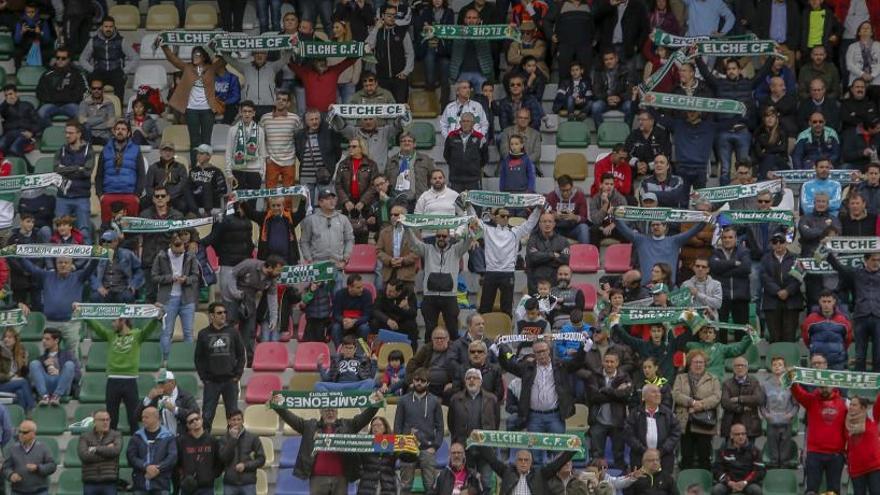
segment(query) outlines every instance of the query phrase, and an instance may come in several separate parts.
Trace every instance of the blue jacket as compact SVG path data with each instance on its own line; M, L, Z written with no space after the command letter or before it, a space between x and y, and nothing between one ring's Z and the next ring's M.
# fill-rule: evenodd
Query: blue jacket
M27 258L21 258L22 266L40 280L42 297L44 305L43 312L48 321L65 322L71 319L73 303L82 301L82 293L84 285L89 279L97 264L97 260L91 260L84 268L76 270L62 279L55 270L48 270L37 267Z
M513 102L510 95L497 102L497 113L500 125L500 129L505 129L515 124L515 112ZM536 130L540 130L541 120L544 116L544 112L540 101L531 96L523 95L521 103L521 108L527 108L530 112L531 117L530 126Z
M533 193L535 190L535 166L527 154L522 154L518 158L511 156L506 157L502 159L499 168L499 189L502 191L520 193L528 192Z
M817 139L813 134L810 128L804 130L797 137L796 144L791 156L793 167L795 169L808 169L813 168L815 162L821 158L828 159L836 165L839 161L841 148L839 138L836 132L831 128L826 126L824 130L824 134L821 139Z
M811 354L820 353L827 357L829 369L841 370L846 369L848 359L847 354L848 341L851 340L852 330L851 324L847 318L835 308L833 315L828 319L817 310L809 314L802 323L802 336L807 344Z
M128 140L122 151L122 164L117 168L115 161L115 142L111 141L103 149L96 176L96 193L100 196L111 193L140 195L143 189L143 180L146 168L140 149L132 140Z
M118 247L115 252L114 259L117 268L125 274L128 281L128 288L134 291L138 290L144 283L144 277L140 260L134 252L128 249ZM102 286L104 275L110 263L109 260L103 259L98 262L97 268L91 278L90 285L93 290L97 290L97 288Z
M157 437L152 443L148 441L144 428L139 429L131 439L126 454L129 464L133 469L132 477L135 490L147 491L156 490L170 490L171 480L171 474L177 463L177 444L175 436L164 427L160 427ZM145 479L145 470L148 465L158 465L161 474L151 480Z
M222 75L215 75L214 79L215 85L215 92L217 99L223 102L227 105L231 105L239 103L241 99L241 88L239 78L234 74L228 71Z
M676 154L675 164L678 170L683 167L692 170L696 169L702 171L706 170L713 150L713 145L719 124L714 121L705 118L695 125L689 123L681 117L672 119L663 119L668 129L672 130L674 147ZM729 124L724 122L725 127Z
M661 239L656 239L649 235L644 235L633 230L621 220L615 218L615 225L621 235L632 242L635 250L638 254L640 269L643 276L642 284L647 285L650 281L651 269L654 264L664 262L673 267L678 266L680 250L689 240L700 232L706 226L705 222L698 223L691 227L688 231L671 236L667 236ZM676 270L673 270L671 283L675 284Z
M343 287L334 294L332 305L333 309L333 320L341 324L344 316L344 312L354 310L360 310L360 316L355 325L365 324L369 322L372 315L373 307L372 295L366 288L362 293L360 297L355 298L350 295L347 288Z
M800 198L801 209L804 214L812 214L814 209L814 198L817 193L823 192L829 195L829 211L831 215L837 215L841 207L842 197L842 185L837 181L829 179L820 179L816 178L806 182L802 186Z

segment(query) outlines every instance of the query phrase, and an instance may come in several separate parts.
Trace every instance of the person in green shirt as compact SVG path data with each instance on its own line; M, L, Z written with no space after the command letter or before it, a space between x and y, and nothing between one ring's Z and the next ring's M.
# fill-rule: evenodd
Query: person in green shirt
M155 303L160 309L159 316L151 321L143 328L133 328L131 318L119 318L112 321L110 328L105 324L96 320L85 320L86 324L96 336L109 342L106 372L108 376L106 384L106 408L111 418L111 429L116 430L119 422L119 404L124 402L129 424L130 432L133 436L138 424L136 413L139 401L137 382L139 369L141 345L161 326L164 315L161 304ZM74 303L74 312L79 304Z
M717 332L716 328L707 323L703 323L696 333L699 340L687 343L686 347L688 351L695 349L702 349L708 356L707 370L721 381L724 376L726 359L736 357L744 354L752 344L751 336L747 333L744 335L743 340L737 343L721 344L715 342Z

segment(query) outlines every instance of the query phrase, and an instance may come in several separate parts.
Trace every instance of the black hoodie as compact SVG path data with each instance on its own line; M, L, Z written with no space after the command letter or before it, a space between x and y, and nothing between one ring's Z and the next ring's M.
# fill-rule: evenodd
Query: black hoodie
M214 487L214 481L222 472L222 465L220 461L220 451L219 440L211 435L205 430L200 437L194 438L189 432L182 434L178 437L178 464L181 470L181 492L185 494L194 492L195 487L201 488Z
M223 382L232 379L241 379L246 359L244 343L238 331L228 325L219 330L210 325L198 334L195 350L195 363L198 374L202 381Z

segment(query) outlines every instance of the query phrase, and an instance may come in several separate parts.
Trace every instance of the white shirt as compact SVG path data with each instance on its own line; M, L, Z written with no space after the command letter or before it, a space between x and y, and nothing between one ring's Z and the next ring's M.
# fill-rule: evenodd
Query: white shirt
M504 227L487 225L480 220L485 242L485 249L486 271L491 272L514 272L517 254L519 251L522 238L535 228L541 213L541 209L535 208L525 223L515 227Z
M536 411L548 411L558 408L558 397L556 392L552 365L542 366L538 365L536 368L536 376L533 385L530 400L530 409Z
M531 492L529 488L527 483L527 479L526 475L520 474L518 483L514 488L513 495L531 495Z
M649 414L646 418L646 439L645 437L646 446L651 449L655 449L658 448L658 436L657 425L656 421L654 417Z
M439 127L442 135L445 139L450 132L459 128L460 116L465 113L470 113L474 115L475 121L475 129L485 136L488 134L489 122L481 104L475 101L470 99L463 103L460 102L456 99L448 104L439 118Z
M182 276L184 253L177 255L169 248L168 253L170 263L173 277L177 277ZM182 292L182 288L180 283L174 281L170 295L173 296L179 296Z
M456 210L455 203L458 198L459 193L447 187L438 192L432 187L424 192L417 200L414 210L416 214L433 214L456 215Z

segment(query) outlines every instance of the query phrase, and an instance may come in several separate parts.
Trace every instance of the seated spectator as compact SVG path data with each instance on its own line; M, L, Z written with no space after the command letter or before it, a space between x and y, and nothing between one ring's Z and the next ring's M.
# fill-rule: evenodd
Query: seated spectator
M830 127L826 125L826 117L817 111L810 116L809 128L801 132L797 137L796 144L791 156L793 168L798 169L805 169L814 167L816 163L825 160L837 164L840 157L840 143L837 133Z
M570 64L569 71L569 78L559 84L557 92L554 99L552 110L553 113L560 114L564 111L569 119L574 120L584 120L589 115L592 93L592 85L588 78L584 78L584 70L580 63L575 61Z
M556 284L550 289L550 294L556 301L555 307L548 316L554 330L558 332L560 328L571 328L563 331L579 332L583 328L590 331L590 326L582 322L583 314L581 313L581 318L573 319L577 311L584 307L584 294L582 289L571 284L572 271L570 266L563 264L557 268L555 274Z
M826 290L820 293L818 299L818 307L806 316L801 325L801 333L803 341L811 355L816 353L824 355L827 360L829 369L838 370L848 370L848 349L853 340L853 333L852 322L837 306L837 298L834 292Z
M539 99L532 95L526 93L526 79L524 76L517 74L509 79L507 87L507 96L500 100L496 101L498 115L501 129L514 125L515 121L515 111L520 108L525 108L529 109L531 118L530 127L539 130L544 113Z
M0 117L3 123L3 132L0 138L0 151L9 156L23 157L27 153L34 149L36 140L42 129L42 125L37 111L30 102L23 101L19 97L17 88L15 84L7 84L3 86L4 99L0 106Z
M845 237L850 236L871 236L876 234L877 215L870 213L866 210L866 198L859 192L853 192L851 187L851 191L847 196L847 207L846 212L840 212L841 229L840 234Z
M613 221L613 213L615 208L628 205L628 201L615 187L616 180L612 172L604 172L600 178L599 187L589 200L590 224L590 238L596 246L608 237L622 241L623 237L618 232ZM644 198L655 193L644 193Z
M77 68L72 65L72 54L68 49L62 46L55 50L54 63L52 68L40 76L36 91L37 98L41 103L38 114L42 120L42 126L49 126L54 116L63 115L70 119L77 118L79 105L87 91L87 82L83 73Z
M846 95L840 102L841 124L841 134L864 123L872 121L878 114L878 110L867 95L868 84L864 79L856 78L852 82Z
M147 170L144 185L145 189L141 207L146 208L151 207L154 190L163 186L168 193L171 207L184 214L194 210L192 204L192 190L186 165L177 160L173 143L165 142L159 148L159 160L150 165Z
M546 195L547 208L554 213L557 233L582 244L588 244L590 240L589 220L587 200L584 192L574 185L573 180L567 175L563 175L557 178L557 189Z
M29 377L40 399L39 406L60 406L60 401L70 393L72 387L79 379L81 375L80 366L76 358L71 351L59 349L62 336L60 331L54 328L48 328L43 331L42 343L43 354L29 364Z
M717 451L716 458L712 471L716 483L713 487L712 494L725 495L736 493L743 493L749 495L762 495L761 483L765 474L765 469L759 449L752 444L746 433L746 427L740 423L734 423L731 428L727 445Z
M813 115L817 113L821 114L829 127L835 130L840 130L840 106L837 100L829 96L826 84L820 79L814 79L809 83L810 97L800 100L798 110L798 124L800 128L813 124Z
M413 347L417 347L418 335L418 328L416 320L418 309L416 295L408 285L399 280L393 278L385 283L384 292L378 296L373 307L372 316L370 325L373 331L378 331L382 329L387 329L407 335Z
M268 256L274 254L284 259L288 265L296 265L299 261L299 250L296 233L296 228L305 217L308 207L306 199L300 199L295 211L288 208L284 197L266 198L267 210L259 212L248 212L252 220L259 226L260 232L258 245L257 258L264 259ZM251 206L245 202L244 208L249 211Z
M630 479L634 480L624 492L624 495L640 495L644 494L661 495L672 495L677 493L676 483L670 471L662 470L661 454L658 449L647 449L641 457L641 468L639 472L634 473ZM689 489L687 495L692 495ZM700 491L698 495L704 495Z
M641 402L638 406L630 410L625 422L623 437L631 448L630 455L634 465L642 465L635 462L650 450L656 450L660 455L660 463L665 472L673 472L681 432L679 423L672 411L664 402L660 387L652 384L646 384L641 391Z
M611 173L614 179L614 187L619 193L628 198L633 196L632 177L632 168L628 151L623 143L618 143L613 146L612 151L596 162L594 168L594 180L590 190L590 195L595 196L599 190L601 183L601 177L607 173Z
M222 209L226 207L225 201L227 192L227 182L223 172L211 163L212 147L206 144L201 144L195 148L196 160L195 166L191 167L189 179L192 189L193 202L199 216L207 216L216 214Z
M755 89L755 99L759 102L766 99L771 91L770 85L775 77L781 79L784 86L784 94L789 95L796 96L797 81L793 65L791 59L786 60L781 57L774 57L768 73L760 80ZM777 40L781 52L784 54L791 52L785 44ZM786 8L790 13L794 4L786 2ZM798 23L791 21L788 25L789 29ZM800 16L795 12L793 12L795 19Z
M132 103L132 111L126 117L132 129L132 140L140 146L149 146L155 148L159 145L161 134L159 128L157 119L147 113L146 105L142 99L135 99Z
M363 354L356 356L356 336L348 334L342 338L338 353L331 353L330 367L326 370L323 365L323 356L318 357L318 370L322 380L315 384L315 391L340 391L355 390L370 391L374 389L377 365L375 356L370 356Z
M610 110L616 110L624 113L624 118L627 123L632 123L632 88L635 78L620 61L617 54L613 51L604 51L602 55L602 67L596 69L592 78L593 90L593 100L591 104L591 115L597 127L601 125L604 120L603 114Z
M365 338L371 331L369 323L373 312L373 298L371 293L365 289L362 277L358 274L350 274L346 281L346 287L337 290L333 298L333 322L331 326L331 336L335 345L340 345L344 336L350 334L354 334L358 337Z
M764 115L769 107L775 108L778 114L779 119L779 123L789 136L793 136L797 134L802 126L798 126L797 113L798 100L796 96L786 84L782 78L778 77L771 77L769 85L769 94L765 97L759 100L759 115Z
M143 399L138 407L138 416L151 407L160 411L160 425L173 435L183 435L187 430L188 418L191 414L199 412L198 404L192 393L179 387L174 372L164 370L159 372L155 385Z
M85 127L88 140L92 143L98 145L104 145L112 140L115 135L115 127L117 120L116 110L111 101L104 97L104 82L99 79L92 79L89 84L90 91L88 96L80 100L78 115L79 120Z
M530 493L547 493L546 488L547 482L556 476L561 467L568 463L575 453L573 450L564 452L540 466L533 465L532 451L523 449L516 452L516 466L508 465L497 457L489 448L477 449L479 458L488 464L498 477L502 493L513 493L517 486L525 485L525 489Z
M402 396L405 390L406 382L404 361L405 361L402 351L395 349L388 354L387 361L387 366L376 381L379 392L384 395Z
M524 301L521 306L517 307L517 312L515 324L516 335L525 335L538 336L550 333L551 327L541 309L538 297L524 296ZM549 291L549 282L545 280L543 281L544 289ZM528 346L527 342L520 345L520 349Z
M769 172L787 169L789 165L788 142L788 133L782 124L778 110L771 105L763 109L761 124L753 135L752 148L753 154L758 162L758 178L762 180L766 178Z
M657 202L657 206L664 207L678 208L683 207L687 204L689 193L689 185L679 176L672 173L669 162L668 157L664 155L657 155L654 160L654 165L653 174L648 176L643 179L640 185L640 196L644 196L645 193L653 193Z
M842 167L857 170L864 170L865 166L872 161L876 161L880 147L880 116L876 115L854 127L843 131L841 135L841 153Z
M771 365L770 372L761 383L766 399L759 409L760 415L767 425L764 452L768 459L767 468L785 468L789 466L793 457L797 457L797 449L792 450L792 422L799 412L799 407L793 398L789 389L785 384L783 378L787 371L785 360L780 356L770 356Z

